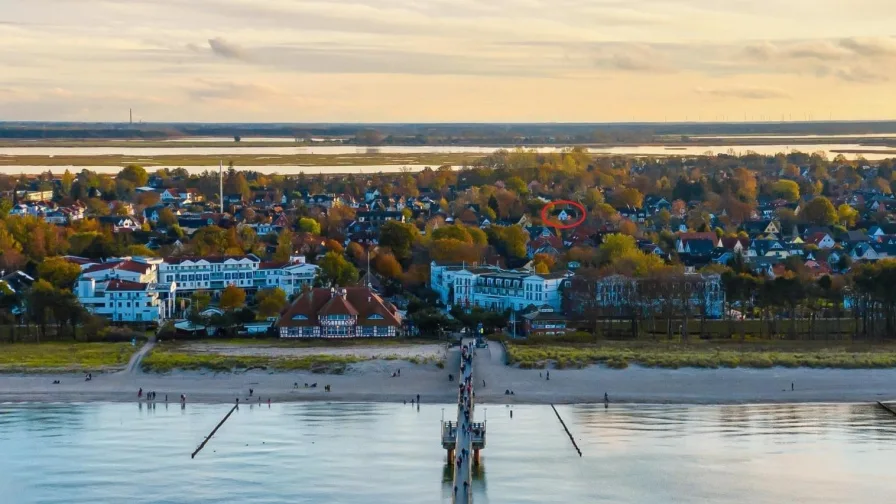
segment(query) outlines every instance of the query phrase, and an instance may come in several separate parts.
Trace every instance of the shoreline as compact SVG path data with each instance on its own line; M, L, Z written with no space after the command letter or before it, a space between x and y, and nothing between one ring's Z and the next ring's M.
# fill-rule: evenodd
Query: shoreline
M692 368L672 370L633 367L623 370L594 367L577 370L551 370L551 380L541 378L538 370L484 367L476 372L476 381L484 380L490 385L477 389L477 403L487 405L602 404L604 391L609 394L611 404L646 405L716 405L806 403L867 403L896 401L892 384L896 379L896 370L849 370L794 368L708 370ZM330 375L309 373L251 371L240 373L210 373L178 371L166 374L122 373L97 374L87 383L81 373L0 375L0 403L119 403L134 402L164 404L167 393L169 404L178 405L181 392L187 395L187 404L233 404L238 396L241 404L267 403L306 402L389 403L411 402L419 393L423 404L452 404L456 399L456 382L447 381L448 371L404 362L389 362L386 370L354 372L343 375ZM138 388L158 393L156 401L137 400ZM402 377L391 378L392 369L402 369ZM305 388L305 383L318 383L316 388ZM324 392L324 385L332 385L332 392ZM514 390L514 395L505 395L505 390ZM254 388L253 397L249 396L248 388Z
M619 370L597 365L579 369L522 369L505 365L506 356L502 345L495 344L475 351L474 366L477 404L602 404L606 392L613 404L724 405L774 403L869 403L896 401L896 369L768 368L691 368L669 369L632 366ZM82 372L0 374L0 402L30 403L77 402L136 402L138 390L157 392L156 404L164 404L167 393L169 404L179 404L180 394L186 394L187 403L232 404L238 399L243 404L290 402L317 402L399 403L416 399L418 393L423 403L453 404L456 400L460 352L455 347L445 354L444 369L432 364L416 364L403 360L368 360L349 365L342 374L317 374L310 371L283 371L251 370L228 372L178 370L166 373L145 373L135 367L116 372L95 373L91 381L86 381ZM332 392L324 391L329 384Z

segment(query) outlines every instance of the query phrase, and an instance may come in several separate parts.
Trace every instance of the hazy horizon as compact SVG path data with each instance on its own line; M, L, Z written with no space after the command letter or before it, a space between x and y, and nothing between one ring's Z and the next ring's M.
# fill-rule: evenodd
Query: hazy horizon
M0 0L0 37L7 45L0 57L0 116L5 121L127 122L128 109L133 107L135 121L157 122L418 123L561 123L767 121L887 120L896 117L896 103L889 99L896 74L896 11L887 0L794 0L784 3L766 0L715 2L711 0L450 0L335 0L325 1L177 0L116 2L109 0Z

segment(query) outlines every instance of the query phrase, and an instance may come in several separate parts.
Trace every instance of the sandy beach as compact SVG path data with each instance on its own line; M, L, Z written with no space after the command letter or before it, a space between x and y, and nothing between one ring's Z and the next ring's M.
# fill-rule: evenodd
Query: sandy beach
M633 403L719 404L779 402L863 402L896 400L896 369L876 370L857 370L790 368L756 369L650 369L633 366L622 371L595 366L577 370L550 370L550 381L545 370L523 370L505 366L502 346L493 343L490 348L477 350L474 369L479 403L557 404L602 402L606 391L612 402ZM372 360L353 365L342 376L300 372L280 373L256 371L238 373L176 372L165 374L149 374L132 369L115 373L95 374L92 381L85 381L83 374L0 374L0 402L23 402L136 401L138 389L157 392L156 402L178 402L180 394L186 394L188 402L223 403L268 400L274 402L297 401L395 402L409 401L419 394L424 402L451 403L454 399L456 383L449 382L448 374L457 375L458 350L450 350L443 370L429 363L418 365L398 360ZM331 385L331 392L324 391L324 385ZM255 389L253 397L249 397L249 388ZM316 382L317 388L304 387ZM506 395L505 390L512 390L514 395ZM400 370L400 377L391 375Z

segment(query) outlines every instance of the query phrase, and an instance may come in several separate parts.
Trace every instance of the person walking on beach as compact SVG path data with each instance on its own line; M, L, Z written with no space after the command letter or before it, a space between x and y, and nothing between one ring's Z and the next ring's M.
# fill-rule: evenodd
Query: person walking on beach
M550 374L548 370L546 373L546 380L550 380Z
M139 388L137 396L138 396L138 399L140 399L142 398L143 392L142 388Z
M791 390L794 391L794 384L792 381L791 386Z

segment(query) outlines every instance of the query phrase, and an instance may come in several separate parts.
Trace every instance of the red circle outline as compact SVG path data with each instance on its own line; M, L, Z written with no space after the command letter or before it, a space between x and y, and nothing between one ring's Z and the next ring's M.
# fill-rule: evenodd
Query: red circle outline
M544 226L553 227L560 230L573 228L583 223L587 216L587 212L584 206L580 203L569 200L559 200L548 203L541 209L541 216ZM581 218L570 224L565 224L553 223L548 219L547 212L550 208L561 204L565 204L575 206L581 213Z

